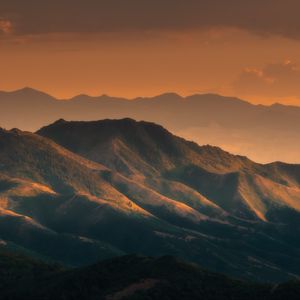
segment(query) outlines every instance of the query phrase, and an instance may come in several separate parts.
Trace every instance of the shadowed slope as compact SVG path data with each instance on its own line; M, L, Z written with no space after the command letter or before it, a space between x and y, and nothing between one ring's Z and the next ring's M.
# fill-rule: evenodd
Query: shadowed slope
M0 265L11 274L0 272L3 299L46 299L75 299L103 299L110 300L133 299L209 299L218 300L233 299L248 300L252 299L261 300L298 299L300 288L299 282L291 282L277 285L257 284L236 280L217 274L206 271L198 266L187 263L173 257L167 256L157 258L138 256L127 256L105 261L85 268L70 270L63 270L57 266L47 265L25 257L4 254L0 254Z

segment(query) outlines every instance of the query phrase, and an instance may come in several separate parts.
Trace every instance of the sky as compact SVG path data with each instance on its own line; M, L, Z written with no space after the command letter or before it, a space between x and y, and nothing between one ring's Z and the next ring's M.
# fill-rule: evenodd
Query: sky
M106 94L131 98L139 96L151 96L166 92L176 92L182 95L188 95L198 93L215 93L239 97L255 103L270 104L276 102L287 104L300 105L300 0L132 0L0 0L0 90L13 90L28 86L41 90L63 99L79 94L99 95Z

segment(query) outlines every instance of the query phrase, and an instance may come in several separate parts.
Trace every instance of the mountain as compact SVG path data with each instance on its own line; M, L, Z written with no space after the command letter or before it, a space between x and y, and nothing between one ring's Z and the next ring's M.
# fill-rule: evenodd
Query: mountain
M113 173L122 187L126 187L136 194L147 195L145 201L149 206L149 211L145 209L122 192L122 188L113 187L110 178L112 171L101 165L87 160L59 146L50 140L28 132L23 132L15 129L10 131L0 130L0 197L1 201L0 228L1 246L19 249L35 253L44 258L72 265L85 264L102 258L135 252L158 254L179 252L184 256L201 256L202 249L194 255L184 240L190 234L188 229L180 228L166 220L172 219L174 224L185 223L190 227L204 218L203 214L183 203L168 198L141 184L130 181L120 174ZM201 248L209 242L205 239L201 239L195 248ZM151 213L152 209L163 214L166 218L159 218ZM171 238L167 241L166 236Z
M71 120L83 120L87 121L108 118L116 119L128 117L138 120L145 120L161 124L173 133L195 141L200 144L209 144L218 146L232 153L246 155L256 161L262 162L283 161L293 163L299 163L300 140L299 136L300 128L300 107L275 104L270 106L254 105L240 99L210 94L196 95L185 97L172 93L163 94L155 97L130 99L112 97L105 95L97 97L92 97L85 95L81 95L65 100L59 100L44 93L28 88L11 92L0 92L0 112L1 126L9 129L14 127L33 131L60 118Z
M276 163L268 165L257 164L245 157L233 155L217 147L201 146L173 135L162 127L153 123L143 122L137 122L131 119L124 119L120 120L109 120L90 122L69 122L61 120L39 130L38 134L51 139L62 146L92 161L99 163L132 179L147 185L160 193L165 193L168 197L172 192L173 184L180 184L182 189L191 188L200 195L204 203L211 203L211 207L219 208L228 213L244 219L254 220L273 221L273 214L282 209L300 210L299 194L300 166ZM163 183L169 187L166 192Z
M300 287L299 282L289 282L277 285L257 284L236 280L204 270L196 265L187 263L170 256L156 258L132 255L108 260L86 267L78 269L63 269L58 266L47 264L18 255L8 255L1 252L0 257L1 270L6 270L6 272L0 271L1 287L1 299L15 300L20 299L81 299L173 299L212 299L216 300L229 299L239 299L243 300L252 299L263 300L299 299Z
M172 255L197 263L208 269L236 277L267 281L279 281L298 278L300 269L299 214L299 166L279 163L264 165L255 163L245 157L235 156L216 147L198 145L175 136L162 127L153 123L139 122L129 119L88 122L68 122L61 119L51 125L44 127L35 134L14 129L10 130L0 129L0 248L18 253L25 253L52 262L57 262L69 266L87 265L101 259L132 253L155 256Z

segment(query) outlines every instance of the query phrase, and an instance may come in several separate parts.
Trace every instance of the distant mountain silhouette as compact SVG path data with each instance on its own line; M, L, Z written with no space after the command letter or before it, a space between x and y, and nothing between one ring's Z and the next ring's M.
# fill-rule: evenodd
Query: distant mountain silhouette
M300 283L293 281L277 285L252 283L232 279L203 269L196 265L184 262L171 256L165 256L157 258L133 255L107 260L88 267L77 269L63 269L58 266L42 263L24 256L0 253L0 277L1 299L19 300L36 299L78 300L93 299L172 299L200 299L223 300L227 299L252 300L281 300L286 299L295 300L299 298L300 288Z
M262 162L282 161L289 162L299 162L300 140L300 107L287 106L276 104L270 106L254 105L240 99L210 94L196 95L185 97L172 93L168 93L149 98L138 98L130 100L103 95L98 97L91 97L87 95L81 95L65 100L58 100L42 92L28 88L12 92L0 92L0 114L1 126L8 129L16 127L25 130L35 131L42 126L61 118L68 120L97 120L107 118L117 119L126 117L158 123L162 125L172 132L201 144L210 144L221 147L230 152L246 155L254 160Z

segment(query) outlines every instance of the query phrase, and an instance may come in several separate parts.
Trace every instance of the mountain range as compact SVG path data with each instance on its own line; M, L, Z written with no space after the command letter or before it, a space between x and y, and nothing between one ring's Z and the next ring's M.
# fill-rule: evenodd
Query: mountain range
M0 92L0 112L1 126L8 129L15 128L33 131L37 130L45 124L49 124L60 118L68 120L83 120L88 121L108 118L117 119L130 117L134 119L154 122L162 125L173 133L203 145L208 144L214 145L235 154L245 155L254 160L263 163L267 163L275 161L283 161L291 163L299 163L300 139L300 108L295 106L287 106L280 104L275 104L270 106L260 105L254 105L246 101L232 97L227 97L211 94L195 95L183 97L173 93L168 93L153 97L132 99L118 98L105 95L94 97L86 95L80 95L69 99L59 100L45 93L29 88L25 88L11 92Z
M264 281L280 281L300 278L300 243L299 239L300 205L300 165L279 163L258 164L243 156L233 155L217 147L209 146L200 146L175 135L159 125L143 121L138 122L129 118L117 120L87 121L67 121L61 119L32 133L15 129L0 129L0 250L21 253L53 263L58 263L68 266L80 266L90 264L102 259L134 253L150 256L174 255L188 261L198 263L205 268L241 278Z

